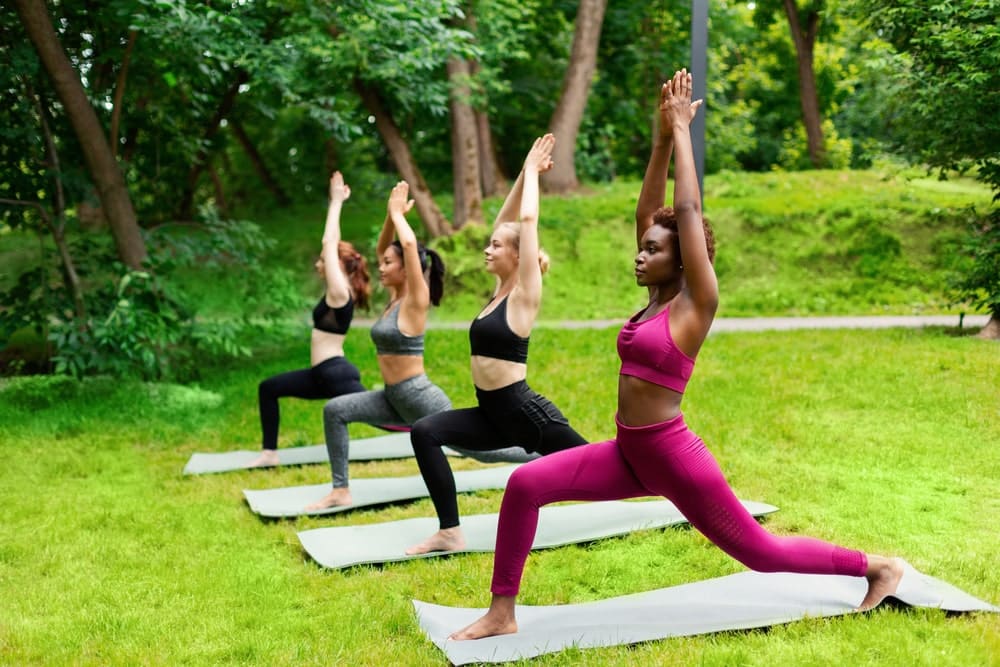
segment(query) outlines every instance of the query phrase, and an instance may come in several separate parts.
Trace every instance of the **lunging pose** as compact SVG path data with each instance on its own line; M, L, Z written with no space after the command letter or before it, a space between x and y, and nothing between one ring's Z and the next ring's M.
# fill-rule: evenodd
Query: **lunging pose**
M425 373L423 360L425 328L430 305L439 305L443 290L444 265L437 253L419 244L405 217L415 202L408 200L408 184L401 180L393 189L388 200L387 215L377 243L380 281L389 290L390 300L381 316L371 328L371 337L376 347L378 364L385 385L384 389L335 397L326 403L323 413L326 440L334 488L323 498L306 508L312 510L351 504L348 477L349 438L347 424L353 422L363 422L375 425L406 426L425 416L451 408L451 403L444 391L431 382Z
M460 528L454 477L441 447L446 444L462 451L489 451L518 445L530 452L546 454L585 443L554 404L532 390L526 382L529 337L540 306L543 274L548 260L539 250L537 223L539 207L539 174L551 168L554 137L549 133L534 142L518 178L499 213L485 255L486 269L498 279L492 299L470 326L471 368L478 406L435 414L415 423L410 435L419 467L428 488L439 519L440 531L406 551L411 554L464 549L465 540ZM519 223L507 222L519 210Z
M649 290L649 305L626 322L616 342L621 361L615 438L543 457L518 468L508 481L500 512L492 584L492 602L485 616L451 636L455 639L471 639L516 632L515 604L523 569L535 535L541 505L570 500L598 501L660 494L673 502L693 526L729 554L753 570L846 575L868 578L869 590L857 609L867 610L895 591L904 568L901 560L866 554L807 537L778 537L767 532L739 502L703 441L686 427L679 407L698 352L708 333L718 305L718 287L713 267L714 239L703 219L689 126L701 102L691 103L691 75L682 69L661 89L660 125L636 210L638 253L635 259L636 282ZM674 208L662 208L671 150L675 152Z
M346 183L338 170L330 177L329 202L320 256L314 266L325 283L325 292L312 312L313 326L311 337L311 367L270 377L259 384L258 395L262 437L262 453L246 467L275 466L279 464L277 445L279 425L279 397L291 397L316 400L365 391L358 369L344 357L343 345L353 317L355 305L367 308L371 289L365 260L350 243L341 240L340 215L343 203L350 197L350 188Z

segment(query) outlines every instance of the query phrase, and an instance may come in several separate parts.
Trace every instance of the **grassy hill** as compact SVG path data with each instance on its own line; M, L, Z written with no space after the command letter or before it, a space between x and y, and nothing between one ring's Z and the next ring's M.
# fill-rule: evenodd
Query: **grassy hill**
M815 314L912 314L954 311L944 290L950 257L963 220L973 208L981 213L990 206L990 191L971 179L935 180L919 172L815 171L811 172L723 173L707 177L704 209L716 232L722 316L781 316ZM541 319L615 318L628 314L643 302L644 292L636 287L631 269L634 255L634 210L640 184L631 180L592 186L586 192L567 196L545 196L541 206L541 240L553 263L547 278ZM450 275L447 297L435 316L441 321L472 318L492 288L492 278L482 270L482 253L490 229L474 226L433 244L444 254ZM323 203L278 212L246 211L245 216L258 221L279 241L273 256L275 263L296 272L304 297L320 290L310 271L323 224ZM383 192L356 192L343 211L344 237L370 250L384 215ZM484 205L489 220L498 212L502 200L493 197ZM450 199L439 194L440 203L449 214Z

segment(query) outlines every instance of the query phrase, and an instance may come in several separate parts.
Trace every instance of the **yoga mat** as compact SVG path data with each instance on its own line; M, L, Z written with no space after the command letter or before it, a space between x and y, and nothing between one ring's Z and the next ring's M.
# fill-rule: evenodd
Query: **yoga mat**
M381 436L354 440L350 441L349 461L361 461L404 458L414 456L408 431ZM187 475L228 472L246 469L246 465L260 454L259 450L241 450L218 453L193 453L182 472ZM281 465L299 465L329 462L325 445L318 445L277 449ZM455 456L459 454L445 447L445 453Z
M360 479L351 480L350 487L353 505L306 511L305 506L319 500L332 489L331 483L262 490L243 490L244 495L252 511L264 517L287 517L329 514L350 510L361 507L421 498L428 496L428 491L421 475L404 477ZM510 475L517 465L477 470L454 472L457 492L467 492L488 489L504 489Z
M849 614L864 597L867 582L862 578L831 575L746 572L643 593L587 603L552 606L517 606L518 633L472 641L449 641L446 637L481 617L485 609L458 608L413 601L421 628L455 666L473 662L500 663L556 652L571 647L584 648L630 644L664 638L763 627L795 621L807 616L820 617ZM1000 612L999 608L974 597L945 582L925 574L906 564L895 598L908 605L943 609L958 612L979 611Z
M591 541L625 534L636 531L686 523L685 519L671 502L663 500L640 502L609 501L541 508L538 529L533 545L533 550ZM298 536L306 552L323 567L336 569L361 564L390 562L447 555L443 552L411 556L404 553L406 548L420 542L438 530L438 520L434 518L416 518L368 525L320 528L299 532ZM492 552L495 548L498 514L482 514L462 517L461 523L467 544L463 551L450 553ZM777 511L776 507L762 503L742 501L747 510L757 516Z

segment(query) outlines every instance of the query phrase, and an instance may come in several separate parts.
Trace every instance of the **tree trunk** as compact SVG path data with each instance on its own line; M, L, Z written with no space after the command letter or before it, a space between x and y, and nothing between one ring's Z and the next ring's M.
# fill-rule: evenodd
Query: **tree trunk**
M482 191L483 196L506 195L509 186L508 181L499 162L488 114L487 106L484 100L482 109L474 111L477 130L479 163ZM480 72L478 61L469 61L470 74L474 77Z
M215 165L210 162L207 166L207 169L213 185L215 204L218 211L224 217L228 217L228 208L225 196L223 185Z
M81 284L65 238L65 197L61 177L61 163L48 119L47 109L42 100L29 89L28 93L33 99L42 129L48 165L53 175L54 196L53 201L53 216L49 217L44 211L44 207L39 208L54 240L62 263L64 285L74 301L74 311L78 324L82 325L86 320L86 313Z
M992 340L1000 340L1000 317L998 317L997 313L991 313L991 318L983 328L977 335L977 337Z
M239 121L230 119L228 125L249 159L255 171L267 189L273 194L280 205L285 206L291 203L290 199L275 179L267 167L258 151Z
M487 111L475 111L479 144L480 172L482 183L483 196L506 195L509 189L509 182L499 161L499 160Z
M461 228L467 221L478 225L483 223L478 130L475 115L469 103L470 92L468 81L471 71L468 62L463 59L453 57L448 60L447 68L451 89L451 136L453 167L454 205L453 221L455 228Z
M582 120L596 64L599 42L607 0L581 0L576 19L576 28L569 63L565 74L561 96L550 123L550 131L555 135L556 143L553 153L554 166L551 170L541 175L541 182L547 191L564 192L577 188L579 184L575 169L574 155L577 137Z
M358 79L354 79L354 85L365 107L375 119L375 125L389 152L397 169L410 186L410 195L414 198L416 210L433 238L450 234L453 230L449 222L434 201L431 193L422 175L413 158L406 141L395 122L384 106L377 90L371 85Z
M109 140L113 157L118 155L118 138L123 99L127 78L127 74L131 56L137 36L137 32L133 30L129 32L129 37L122 63L116 82L110 127Z
M185 188L181 195L177 213L180 219L192 219L194 193L199 179L206 166L209 153L210 144L220 128L222 120L232 111L239 91L239 87L249 79L248 73L244 69L239 69L235 80L226 91L220 101L216 111L205 126L201 145L192 162L186 182Z
M789 23L796 51L801 105L810 160L815 168L821 168L825 162L825 145L813 64L814 45L817 36L820 18L819 11L810 11L807 18L807 27L804 33L802 29L795 0L783 0L785 10Z
M43 0L15 0L15 6L25 30L50 78L78 140L113 235L119 257L129 268L138 269L147 257L146 249L124 179L107 141L105 133L87 97L79 77L63 50L53 27Z

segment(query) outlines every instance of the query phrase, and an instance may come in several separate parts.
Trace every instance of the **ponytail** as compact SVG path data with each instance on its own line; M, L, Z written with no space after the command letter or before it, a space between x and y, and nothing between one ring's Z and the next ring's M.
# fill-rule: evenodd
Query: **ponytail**
M430 302L435 306L439 305L443 294L445 266L439 254L435 251L426 247L422 244L416 243L421 270L429 287ZM405 258L400 241L396 240L391 244L405 265Z
M438 306L443 296L444 281L444 277L446 269L444 262L437 252L428 248L425 255L429 258L429 268L425 271L428 281L431 302L434 306Z
M344 266L350 286L354 294L354 300L362 309L368 309L371 293L370 278L365 258L357 252L353 245L345 241L340 241L338 245L338 255Z
M547 253L543 249L539 248L538 257L539 266L542 276L548 272L550 265L550 259Z

